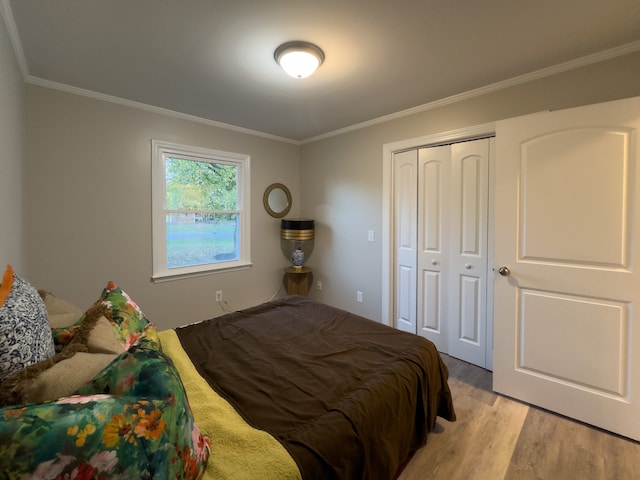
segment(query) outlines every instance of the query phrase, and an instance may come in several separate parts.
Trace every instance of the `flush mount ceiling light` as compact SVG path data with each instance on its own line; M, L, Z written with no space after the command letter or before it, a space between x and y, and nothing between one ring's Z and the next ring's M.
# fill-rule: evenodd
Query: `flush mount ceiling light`
M274 51L274 57L276 61L285 71L289 75L296 78L304 78L310 76L322 63L324 59L324 53L318 46L304 41L292 41L281 45Z

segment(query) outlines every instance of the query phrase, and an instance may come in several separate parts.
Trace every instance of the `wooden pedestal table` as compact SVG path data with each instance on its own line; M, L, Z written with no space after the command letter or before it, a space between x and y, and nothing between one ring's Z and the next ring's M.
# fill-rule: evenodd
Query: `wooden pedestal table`
M289 295L299 295L308 296L309 289L311 281L312 273L311 268L307 267L296 268L292 267L285 268L285 284L286 290Z

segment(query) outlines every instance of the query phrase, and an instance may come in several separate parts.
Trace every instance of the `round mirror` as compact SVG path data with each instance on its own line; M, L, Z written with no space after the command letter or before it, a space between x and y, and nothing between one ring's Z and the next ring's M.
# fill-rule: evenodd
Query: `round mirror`
M280 183L275 183L268 186L263 195L263 203L266 211L272 216L276 218L280 218L286 216L290 210L292 201L291 193L285 185Z

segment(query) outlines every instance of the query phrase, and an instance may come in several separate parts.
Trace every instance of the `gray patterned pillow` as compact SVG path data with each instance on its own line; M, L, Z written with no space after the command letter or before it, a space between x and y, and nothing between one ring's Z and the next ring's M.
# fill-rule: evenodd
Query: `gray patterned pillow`
M15 275L9 265L3 277L0 291L0 381L10 374L54 355L55 351L51 329L47 319L46 309L43 301L35 288L26 281Z

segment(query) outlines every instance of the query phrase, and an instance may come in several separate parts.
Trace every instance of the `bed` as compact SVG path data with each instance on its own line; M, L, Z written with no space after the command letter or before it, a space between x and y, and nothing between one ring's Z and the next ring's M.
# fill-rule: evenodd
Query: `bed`
M393 478L402 464L426 439L438 416L452 421L455 417L447 381L447 369L432 344L418 336L407 334L353 314L294 295L225 316L176 329L175 334L199 374L232 405L247 423L268 432L280 442L295 461L304 479L364 478Z
M61 476L78 472L81 465L100 466L104 478L126 478L126 472L143 471L141 478L280 479L395 479L402 466L424 442L439 416L453 422L455 414L447 381L447 370L433 345L427 340L303 297L286 297L220 317L157 333L135 302L111 281L96 303L100 311L82 317L68 326L53 328L53 338L59 351L86 341L97 329L80 330L90 317L107 318L120 342L107 366L60 399L32 399L21 382L22 403L0 408L0 470L22 475L54 465ZM24 423L40 425L40 435L59 438L54 446L40 444ZM114 421L133 411L129 428L113 429ZM21 461L6 460L22 452ZM97 418L112 426L99 425Z

